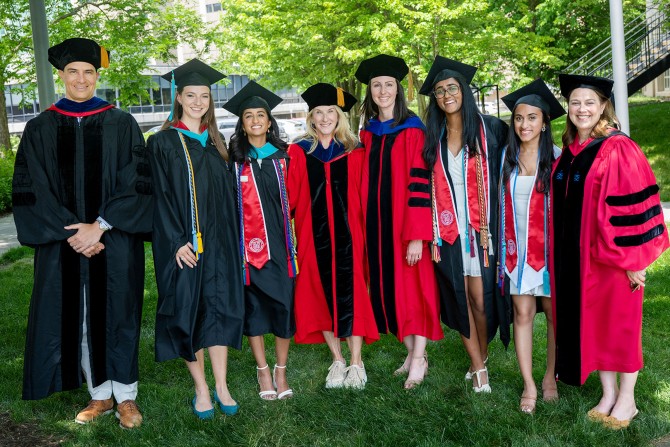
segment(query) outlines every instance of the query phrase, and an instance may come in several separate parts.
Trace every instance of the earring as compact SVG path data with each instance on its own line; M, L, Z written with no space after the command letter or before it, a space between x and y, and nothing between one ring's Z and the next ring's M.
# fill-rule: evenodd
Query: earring
M271 130L271 128L269 128L268 127L267 134L270 134Z
M542 133L543 132L546 130L546 126L544 124L541 129Z

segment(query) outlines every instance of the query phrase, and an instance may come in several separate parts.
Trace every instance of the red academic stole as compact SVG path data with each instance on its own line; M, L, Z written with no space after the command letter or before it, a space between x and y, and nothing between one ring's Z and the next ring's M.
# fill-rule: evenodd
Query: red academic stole
M528 220L527 227L526 254L525 253L526 261L535 271L540 271L545 264L545 194L537 192L536 186L537 176L537 172L533 182L527 211ZM510 178L505 185L504 207L505 211L504 221L506 248L505 266L508 272L512 272L517 265L519 261L516 225L515 220L515 206L513 202L512 195L513 191L510 187Z
M243 164L240 175L240 185L241 189L243 213L243 225L246 261L260 270L270 258L269 242L267 236L267 231L264 213L258 192L257 186L253 171L249 161Z
M480 128L480 138L482 145L476 157L469 157L467 144L464 150L464 175L467 192L467 214L469 227L466 232L470 237L471 233L470 228L480 233L481 245L484 249L484 265L488 268L488 254L492 247L489 240L488 222L489 218L488 206L489 200L489 182L487 156L487 146L485 128L482 121ZM439 238L452 245L459 234L453 192L449 184L446 171L441 154L441 141L438 150L438 162L433 172L435 203L434 220L436 224L434 226ZM476 256L473 238L470 250L472 256Z

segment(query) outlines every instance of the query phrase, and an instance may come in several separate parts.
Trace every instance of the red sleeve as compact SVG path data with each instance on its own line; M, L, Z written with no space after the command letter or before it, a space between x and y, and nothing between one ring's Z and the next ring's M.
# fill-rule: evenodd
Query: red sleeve
M421 152L424 144L424 133L422 129L411 128L403 131L408 170L404 218L402 233L402 240L406 242L414 240L432 241L432 235L430 172L427 168Z
M602 176L599 193L597 190L596 237L590 247L592 258L598 262L626 270L636 271L645 269L665 251L670 245L660 202L659 189L650 166L644 155L636 143L626 136L612 136L602 144L603 160L598 167L598 177Z
M306 178L306 167L304 150L298 144L290 144L287 151L290 159L290 163L288 173L288 178L287 187L289 199L289 205L293 214L300 195L300 186Z

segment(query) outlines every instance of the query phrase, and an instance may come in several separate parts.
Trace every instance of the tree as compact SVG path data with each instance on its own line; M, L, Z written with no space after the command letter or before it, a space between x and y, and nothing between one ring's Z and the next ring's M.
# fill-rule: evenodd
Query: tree
M381 52L402 57L409 63L412 93L417 93L435 55L439 54L481 67L476 79L479 84L497 83L516 76L530 64L550 66L559 65L562 50L551 48L552 37L538 35L518 25L507 12L490 1L480 0L377 0L369 1L349 0L331 1L309 0L224 0L223 4L222 25L216 43L221 50L221 65L229 71L238 71L263 80L268 86L281 87L292 86L300 90L316 82L329 82L343 87L361 100L363 89L353 75L361 60ZM417 100L418 112L423 113L426 98L421 96ZM353 129L358 125L356 114L351 114Z
M75 2L68 0L46 0L46 11L51 45L71 37L87 37L95 40L112 51L110 68L101 71L101 79L114 87L119 87L120 95L119 100L125 104L133 104L141 97L149 101L146 77L141 75L151 58L167 61L172 60L177 43L189 44L198 51L206 51L211 40L211 30L186 6L166 0L84 0ZM0 85L22 83L34 85L35 74L28 0L13 0L0 2L0 67ZM3 93L0 97L0 150L7 152L10 148L5 98ZM32 99L35 88L22 91L23 95Z

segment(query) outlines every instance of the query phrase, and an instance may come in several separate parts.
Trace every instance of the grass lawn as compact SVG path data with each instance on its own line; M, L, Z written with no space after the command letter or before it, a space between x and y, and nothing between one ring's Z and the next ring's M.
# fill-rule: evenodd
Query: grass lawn
M391 376L404 358L405 348L392 336L384 336L380 342L364 347L363 356L370 381L363 392L324 389L323 384L331 358L325 345L291 345L288 378L296 397L288 401L263 402L258 398L253 357L246 341L241 351L231 350L229 365L229 387L241 406L238 416L226 417L219 413L214 421L200 422L191 414L192 382L182 360L158 363L153 360L154 320L157 295L150 250L147 246L147 271L140 357L140 388L138 402L146 421L139 430L121 430L112 414L85 426L74 424L74 417L90 398L85 389L53 395L42 401L21 401L24 340L33 275L32 250L26 248L12 249L0 258L0 341L0 408L0 446L226 446L486 446L645 446L670 433L670 342L670 252L666 253L649 269L644 312L643 344L646 363L638 378L637 403L640 413L629 429L615 433L587 420L585 414L600 398L599 380L594 373L582 388L559 385L560 401L552 405L539 401L535 416L523 415L518 409L522 385L513 345L506 352L497 339L490 347L491 395L476 395L462 377L470 364L457 334L446 329L444 341L428 344L430 372L423 385L409 392L402 389L403 379ZM631 106L631 132L649 156L661 186L662 201L670 201L670 157L663 156L667 143L666 131L670 120L670 102ZM539 387L543 372L546 326L543 314L536 316L534 372ZM564 125L564 117L553 124L558 142ZM269 363L274 359L272 338L266 341Z
M646 445L670 432L670 379L666 371L670 361L670 345L667 338L670 319L670 253L666 253L648 272L643 341L646 365L640 374L637 388L638 418L624 432L613 432L587 420L584 415L599 399L599 381L594 374L581 389L559 384L560 402L552 404L539 403L534 417L517 411L522 384L512 344L507 352L498 340L492 344L489 364L493 394L475 395L463 378L469 362L456 333L447 329L444 340L429 344L430 373L423 385L409 392L402 389L403 379L390 375L403 361L404 347L388 335L379 342L365 347L363 353L369 380L366 391L327 390L322 386L330 360L326 345L293 345L290 352L289 379L296 395L289 401L264 402L258 399L253 358L246 342L241 351L231 351L229 366L229 386L242 408L236 417L224 417L220 413L214 421L200 422L191 414L189 402L193 395L191 378L181 360L157 363L153 361L153 333L156 293L149 248L140 359L141 380L138 401L146 420L140 430L122 431L111 414L86 426L74 424L74 417L90 398L85 389L57 394L40 401L21 401L24 338L32 280L32 251L24 247L8 251L0 260L0 346L0 414L5 420L0 426L0 445L131 446L395 446L583 446ZM541 313L536 319L535 338L535 376L539 386L543 373L545 320ZM14 443L8 442L7 425L31 430ZM274 357L272 341L267 339L269 362Z

